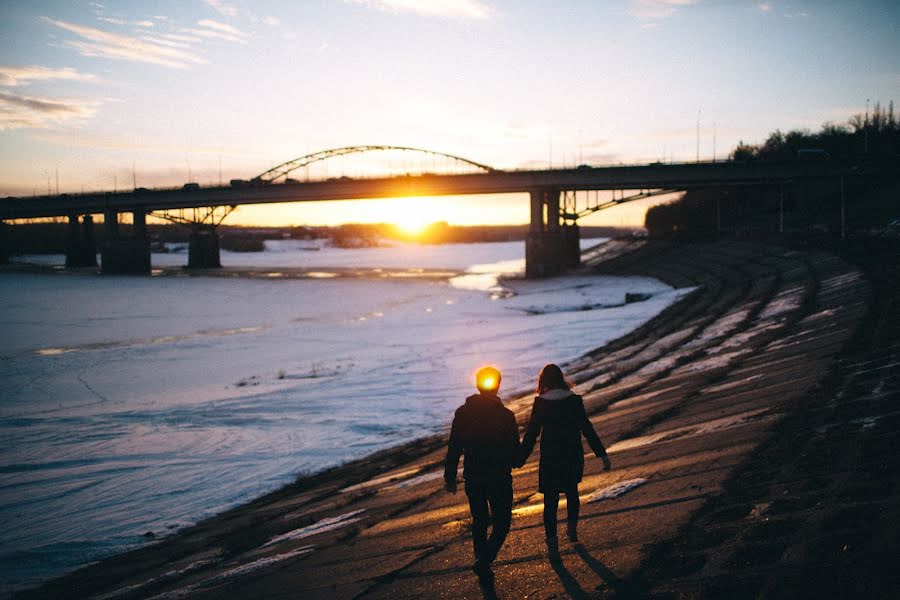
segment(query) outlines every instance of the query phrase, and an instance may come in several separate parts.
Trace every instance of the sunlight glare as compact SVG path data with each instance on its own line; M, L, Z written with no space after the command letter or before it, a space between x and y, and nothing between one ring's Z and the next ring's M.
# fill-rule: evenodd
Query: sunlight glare
M429 199L413 197L397 200L391 210L385 214L386 221L392 223L409 235L421 235L428 226L436 220L433 207L429 206Z

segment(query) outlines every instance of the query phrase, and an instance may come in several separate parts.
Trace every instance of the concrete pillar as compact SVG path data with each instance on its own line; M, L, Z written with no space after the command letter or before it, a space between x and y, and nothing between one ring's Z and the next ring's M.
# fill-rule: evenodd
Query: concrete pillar
M575 223L562 226L562 241L564 249L564 266L567 268L576 268L581 266L580 233L580 227Z
M530 191L531 205L531 221L528 235L526 239L526 278L537 278L555 275L564 271L567 261L562 229L560 225L560 194L558 190L537 189ZM544 211L546 206L547 221L545 224Z
M531 216L529 231L532 234L544 232L544 218L543 213L545 192L541 189L530 191L530 218Z
M560 192L557 190L547 190L545 197L547 221L546 232L560 232Z
M208 228L197 228L191 234L189 240L189 254L188 269L221 268L220 253L218 236L214 229Z
M134 237L137 239L147 239L146 214L146 210L142 209L135 209L133 212L133 219Z
M97 263L93 232L93 218L89 215L84 216L80 227L79 215L73 214L68 216L68 238L66 254L66 267L74 268L85 267L96 267Z
M82 266L97 267L97 250L94 235L93 215L84 215L82 218L82 224L81 247L80 254Z
M109 242L118 239L119 235L118 220L118 212L114 210L110 209L105 211L104 216L104 226L106 241Z
M9 263L9 251L10 243L9 226L4 221L0 221L0 265L4 265Z
M68 234L65 267L74 267L79 266L80 248L79 216L71 213L68 217Z
M107 210L104 215L106 239L101 249L101 258L102 274L149 274L151 270L150 248L148 239L145 234L145 226L138 225L138 220L143 220L144 216L138 217L135 210L135 232L141 235L128 238L121 238L117 221L118 213L113 210Z

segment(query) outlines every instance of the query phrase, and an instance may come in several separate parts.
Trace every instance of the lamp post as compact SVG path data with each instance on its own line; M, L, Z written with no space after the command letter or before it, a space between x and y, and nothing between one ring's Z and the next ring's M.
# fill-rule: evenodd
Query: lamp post
M702 109L698 109L697 115L696 130L696 162L699 163L700 133L700 117Z

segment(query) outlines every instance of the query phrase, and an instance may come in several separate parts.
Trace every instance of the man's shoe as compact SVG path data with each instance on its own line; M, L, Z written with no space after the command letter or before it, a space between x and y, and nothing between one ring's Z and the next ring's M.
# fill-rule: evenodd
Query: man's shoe
M567 536L569 541L573 544L577 544L579 540L578 539L577 528L569 528L567 531Z

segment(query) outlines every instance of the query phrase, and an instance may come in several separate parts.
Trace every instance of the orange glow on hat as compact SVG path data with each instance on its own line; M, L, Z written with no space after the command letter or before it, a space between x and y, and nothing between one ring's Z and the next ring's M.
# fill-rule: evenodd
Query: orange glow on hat
M499 388L501 377L500 371L492 366L487 366L478 370L475 377L477 389L482 392L486 392L495 393Z

